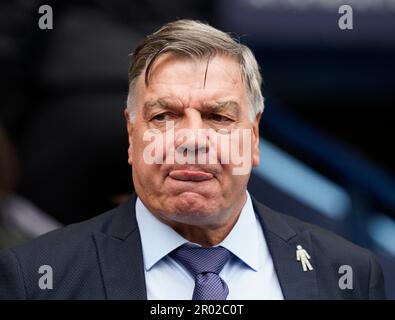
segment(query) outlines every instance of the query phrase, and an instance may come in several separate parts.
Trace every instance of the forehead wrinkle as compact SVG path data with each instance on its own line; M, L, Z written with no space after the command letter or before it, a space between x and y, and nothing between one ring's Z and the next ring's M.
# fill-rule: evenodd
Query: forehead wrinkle
M215 65L216 68L220 69L220 71L224 73L223 74L227 76L227 80L234 85L238 86L243 84L243 79L240 65L238 64L236 60L232 58L225 55L218 55L220 56L215 56L209 61L211 65ZM208 79L210 75L209 70L211 73L213 68L208 69L208 64L207 62L206 71L206 76ZM226 61L222 61L222 63L218 62L219 61L215 58L220 58L222 57L230 60ZM237 70L233 70L235 65L237 66ZM234 72L230 71L232 70L236 72Z
M210 60L210 56L209 58L208 56L205 70L204 78L203 89L205 89L207 77L208 69Z

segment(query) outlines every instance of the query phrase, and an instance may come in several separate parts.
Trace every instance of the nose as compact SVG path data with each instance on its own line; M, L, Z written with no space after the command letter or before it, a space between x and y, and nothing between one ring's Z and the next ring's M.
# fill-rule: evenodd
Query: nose
M202 153L208 153L209 147L208 135L203 121L200 112L194 109L190 109L185 111L185 116L182 122L182 126L178 128L175 134L175 145L177 153L195 152L195 154Z

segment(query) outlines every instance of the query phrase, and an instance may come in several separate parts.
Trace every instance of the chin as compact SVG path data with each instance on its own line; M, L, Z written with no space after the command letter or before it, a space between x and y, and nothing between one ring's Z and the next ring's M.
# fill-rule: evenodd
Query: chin
M199 222L203 220L212 219L214 215L213 213L220 211L215 204L218 204L218 201L213 201L216 199L209 199L199 194L192 192L187 192L189 193L184 193L175 197L173 204L173 210L176 220L183 221Z

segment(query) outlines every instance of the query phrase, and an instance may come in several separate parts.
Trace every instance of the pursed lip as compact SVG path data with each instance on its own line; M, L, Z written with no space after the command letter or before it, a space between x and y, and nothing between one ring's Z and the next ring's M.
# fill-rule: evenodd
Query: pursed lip
M213 179L214 176L213 173L208 172L199 170L181 169L177 169L175 170L171 170L168 175L172 178L176 180L185 181L204 181Z
M208 165L186 164L183 165L179 164L175 164L171 165L166 165L163 168L165 172L165 176L169 177L176 180L183 181L207 181L212 179L217 178L217 176L220 172L221 168L219 166L207 164Z

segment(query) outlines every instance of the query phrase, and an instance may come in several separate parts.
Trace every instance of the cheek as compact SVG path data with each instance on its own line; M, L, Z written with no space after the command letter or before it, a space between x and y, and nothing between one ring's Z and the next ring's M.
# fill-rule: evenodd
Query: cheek
M139 177L140 180L146 184L145 187L149 187L149 183L152 181L158 181L161 177L160 170L161 166L160 162L160 158L162 158L163 145L163 141L158 136L154 134L150 134L150 131L140 131L134 135L133 140L132 156L133 158L133 171L135 175ZM144 132L147 134L144 136Z
M234 175L234 166L230 165L226 165L228 166L223 166L223 173L220 180L221 190L223 197L229 200L235 198L237 198L246 187L249 179L249 175Z
M146 173L146 168L145 168L147 164L143 157L144 150L149 143L149 141L147 142L143 140L143 136L140 132L136 131L135 132L133 136L131 152L133 160L133 167L135 174L140 175L144 175L142 174Z
M210 142L210 151L214 153L218 159L219 163L223 165L229 165L227 164L234 165L238 160L237 155L242 154L243 148L243 143L239 137L238 130L234 130L227 133L214 133L210 132L209 136Z

